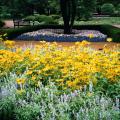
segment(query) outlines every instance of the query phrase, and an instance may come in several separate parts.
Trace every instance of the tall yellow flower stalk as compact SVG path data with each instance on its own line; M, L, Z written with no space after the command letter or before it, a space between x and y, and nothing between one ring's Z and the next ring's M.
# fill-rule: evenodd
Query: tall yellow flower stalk
M8 48L10 48L8 49L14 48L15 42L14 41L6 40L5 42L4 40L4 45Z
M101 51L93 50L87 47L83 47L89 44L89 42L85 41L81 43L76 42L75 46L69 47L68 48L64 47L60 47L55 43L51 44L44 42L44 44L40 46L36 46L33 50L27 49L25 51L19 50L17 48L16 52L12 52L8 50L0 50L0 74L1 76L14 70L14 72L21 74L25 74L25 80L21 78L16 80L17 85L18 84L24 84L24 83L29 85L32 87L37 87L39 82L44 84L46 86L49 81L49 80L53 82L59 87L62 89L66 89L69 88L73 90L76 89L80 89L85 85L87 85L92 81L94 85L98 82L97 81L103 78L107 79L111 84L118 82L120 77L120 54L119 50L111 50L109 49ZM100 76L95 76L98 75Z

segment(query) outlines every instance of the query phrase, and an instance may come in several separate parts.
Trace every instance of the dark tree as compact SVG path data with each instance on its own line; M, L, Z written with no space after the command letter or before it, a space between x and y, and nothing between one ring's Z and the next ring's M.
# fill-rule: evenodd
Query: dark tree
M72 33L72 27L74 23L76 12L76 0L60 0L60 6L63 19L64 23L64 34L68 34Z

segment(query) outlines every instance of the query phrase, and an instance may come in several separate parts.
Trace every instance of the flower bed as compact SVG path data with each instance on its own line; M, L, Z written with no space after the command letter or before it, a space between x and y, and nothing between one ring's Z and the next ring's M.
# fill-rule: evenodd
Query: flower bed
M73 34L63 34L62 35L63 31L62 29L42 29L40 30L31 32L25 33L21 35L16 38L18 40L35 40L40 41L44 40L50 42L56 41L57 42L73 42L86 40L92 42L101 42L106 41L107 36L98 31L94 30L78 30L74 29L73 32Z
M67 48L62 47L57 45L56 43L50 44L44 41L41 42L42 45L36 45L33 49L25 48L14 48L14 42L9 41L5 41L4 44L7 47L0 49L0 79L1 83L0 94L1 99L0 104L0 118L3 120L9 119L20 120L65 120L94 120L101 119L99 120L108 119L119 120L119 116L120 112L119 110L120 76L120 72L119 65L120 67L119 56L119 49L108 49L106 45L102 51L98 51L85 47L90 43L86 41L80 42L76 42L75 46Z
M62 47L58 47L56 43L50 44L45 42L44 41L42 46L37 45L33 50L25 49L27 50L21 51L23 50L18 48L15 51L12 45L15 43L7 41L3 43L10 49L13 49L15 52L10 51L6 50L0 50L0 57L1 55L0 63L1 61L0 68L1 68L0 75L1 78L10 73L11 72L13 72L19 75L24 74L25 78L24 83L30 85L35 86L40 82L41 82L45 85L47 85L49 79L57 84L61 89L65 89L68 88L73 90L77 89L81 89L84 85L88 85L91 81L95 84L97 84L97 82L102 82L98 80L100 79L104 79L109 83L115 83L119 81L120 74L118 73L120 72L119 65L119 51L115 50L116 51L109 50L109 49L105 47L102 52L93 50L83 46L85 46L90 43L86 41L81 42L81 43L77 42L75 46L70 47L66 48Z

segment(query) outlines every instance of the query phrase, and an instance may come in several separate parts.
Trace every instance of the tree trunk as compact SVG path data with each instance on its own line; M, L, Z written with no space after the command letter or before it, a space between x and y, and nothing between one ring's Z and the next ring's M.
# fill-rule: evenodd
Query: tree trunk
M72 30L72 26L73 26L76 14L76 0L71 0L72 4L72 12L71 16L72 14L71 21L71 26L70 24Z
M74 22L76 11L76 4L75 0L60 0L60 5L63 19L64 23L64 34L68 34L72 33L72 27Z

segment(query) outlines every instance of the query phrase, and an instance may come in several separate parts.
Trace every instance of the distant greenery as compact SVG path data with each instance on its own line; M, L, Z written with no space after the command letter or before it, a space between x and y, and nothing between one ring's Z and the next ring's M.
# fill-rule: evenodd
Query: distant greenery
M110 24L111 25L116 24L117 25L118 24L119 26L120 22L120 17L95 17L91 18L91 19L86 21L84 20L78 20L77 18L74 24L77 25L96 25L101 24L99 25L104 24ZM63 24L62 18L58 15L50 15L50 17L51 17L56 21L57 19L57 23L58 21L60 25ZM25 17L25 20L35 21L36 20L37 21L36 17L34 16L29 16ZM45 18L44 21L46 21Z
M93 12L95 11L96 5L97 5L96 0L78 0L78 1L77 5L78 3L77 8L77 19L88 20L92 17Z
M0 22L0 28L4 26L5 24L1 19Z
M108 14L109 15L114 14L115 10L115 9L114 5L109 3L106 3L101 6L101 10L102 14Z
M120 22L120 17L95 17L91 18L91 19L87 21L83 20L80 20L76 19L75 21L75 25L91 25L106 24L110 24L111 25L116 24L117 25L118 24L119 26ZM54 15L47 16L48 18L51 17L54 19L52 20L57 20L57 23L58 21L60 25L63 24L63 21L61 17L62 16L56 15L52 14ZM28 16L24 18L24 20L35 21L39 21L37 17L34 15L30 15L32 16ZM45 15L40 15L40 19L42 16L44 17ZM45 19L42 20L47 21Z
M49 16L45 15L41 15L37 14L35 15L31 15L24 18L24 20L29 21L33 21L31 22L37 23L35 21L39 22L36 24L46 24L44 25L53 24L58 24L58 20L56 20L60 17L57 15L51 15Z
M8 0L0 0L0 18L8 19L9 18L17 17L22 18L29 15L33 15L33 13L43 14L47 15L56 14L60 14L61 12L60 7L59 0ZM97 12L101 11L101 6L106 3L109 3L115 6L115 14L119 14L119 8L120 8L118 4L119 4L119 0L87 0L77 0L77 16L78 18L89 19L92 15L93 12ZM99 11L98 9L99 7Z
M119 0L97 0L97 4L99 5L103 5L105 3L110 3L114 5L118 5L119 4Z
M111 25L116 24L120 24L120 17L103 17L105 18L101 17L102 18L97 17L99 18L92 18L91 20L85 21L76 21L75 24L80 25L90 25L93 24L91 25L104 24L110 24Z
M120 16L120 2L117 6L117 11Z
M8 0L10 1L4 0L5 1L1 0L0 1L1 5L0 3L0 17L5 18L11 18L9 17L13 18L14 16L14 18L18 17L16 18L20 17L18 18L23 17L28 15L32 15L35 11L36 12L40 14L48 14L46 15L52 14L59 13L60 9L59 11L59 1L57 0Z

